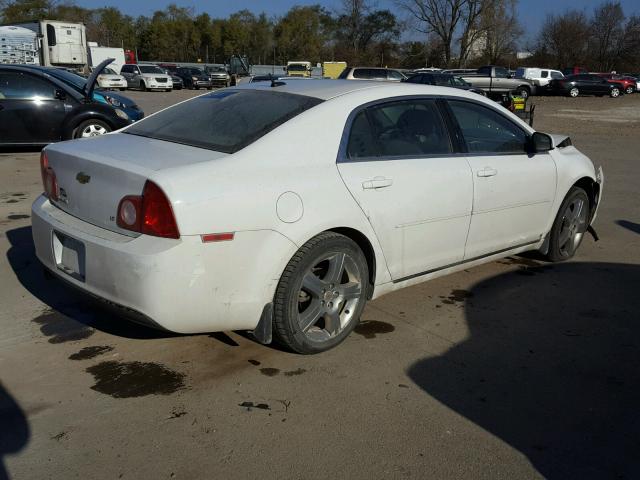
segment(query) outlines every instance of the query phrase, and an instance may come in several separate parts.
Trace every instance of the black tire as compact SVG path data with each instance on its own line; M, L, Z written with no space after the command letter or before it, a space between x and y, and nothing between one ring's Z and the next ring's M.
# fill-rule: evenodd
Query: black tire
M81 123L74 129L73 134L73 138L77 139L79 138L83 138L83 134L84 130L93 125L97 128L100 127L105 130L104 134L112 131L112 127L104 121L97 119L90 119Z
M634 88L631 86L630 86L626 88L625 92L626 94L630 94L634 93Z
M149 90L146 86L145 82L141 80L140 83L139 87L141 91L149 91Z
M578 88L576 87L572 87L567 93L567 95L573 98L577 98L580 94L580 92Z
M278 343L298 353L305 354L319 353L331 349L343 341L356 326L366 303L369 286L369 270L365 256L357 244L347 237L333 232L324 232L311 239L300 248L289 262L279 281L274 298L274 310L273 325L274 337ZM313 290L303 285L309 278L313 279L314 288L318 285L319 295L312 294ZM351 285L351 295L349 300L339 290ZM301 326L306 313L313 313L307 317L311 319L306 329ZM337 320L338 328L332 323L332 317ZM332 278L339 278L334 285ZM342 256L343 261L334 260ZM333 317L329 316L331 310Z
M525 99L526 101L530 95L530 90L529 88L525 86L520 86L516 91L517 95Z
M121 88L118 90L123 91L127 90L125 89L127 88Z
M617 87L615 87L610 90L610 97L612 98L616 98L620 96L620 89Z
M570 190L563 201L554 222L550 233L549 248L547 255L548 259L553 262L558 262L567 260L573 257L581 243L587 228L591 216L589 199L587 194L582 188L573 186ZM582 209L579 213L580 217L579 221L575 225L575 230L568 225L573 222L567 213L577 201L582 201ZM569 228L569 236L566 242L572 241L572 245L566 245L564 238L565 228Z

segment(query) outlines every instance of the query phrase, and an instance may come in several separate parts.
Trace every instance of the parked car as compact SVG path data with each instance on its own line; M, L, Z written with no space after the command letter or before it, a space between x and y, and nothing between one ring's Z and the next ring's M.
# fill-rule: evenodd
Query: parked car
M621 75L635 79L636 83L636 92L640 92L640 73L624 73Z
M41 157L45 192L32 205L32 230L37 258L56 276L146 323L177 332L249 330L264 344L274 337L298 353L317 353L336 346L355 328L367 300L436 277L529 250L542 251L552 262L572 258L594 218L602 196L602 172L564 136L537 132L494 102L469 92L407 83L357 82L333 80L295 81L266 89L263 83L246 84L181 102L119 132L87 142L65 142L47 147ZM99 181L77 182L79 171Z
M486 93L481 89L474 88L472 85L465 81L461 77L457 77L451 74L435 73L418 73L411 76L404 81L408 83L416 83L428 85L444 86L470 91L486 97Z
M581 95L590 95L601 96L608 95L613 98L620 96L623 91L620 85L616 83L609 83L606 79L594 74L580 74L567 76L563 79L552 80L549 85L549 90L556 94L571 96L575 98Z
M225 67L219 66L206 66L204 70L209 77L210 82L213 87L226 87L230 86L231 78Z
M346 67L337 78L347 80L370 80L379 81L400 82L408 78L403 73L394 69L366 67Z
M172 84L172 88L175 90L180 90L185 87L184 86L183 80L178 76L174 74L169 70L165 68L161 68L164 72L165 73L171 77Z
M137 88L144 91L156 90L171 91L173 87L171 77L164 72L161 68L156 65L150 64L124 64L121 69L121 75L125 77L129 88Z
M496 66L483 66L474 73L461 75L462 79L470 84L474 87L484 90L487 94L493 97L499 97L504 93L512 92L525 99L535 91L533 84L528 80L521 78L513 78L508 69Z
M42 145L62 140L94 136L116 130L142 118L144 114L129 98L111 92L95 90L96 80L104 65L100 64L88 79L59 68L28 65L0 65L0 144L4 146L29 145Z
M579 66L575 66L573 67L569 67L562 69L563 76L567 76L581 74L588 74L589 72L586 68Z
M192 67L178 67L175 74L180 77L183 81L185 88L192 89L198 89L202 88L211 89L212 85L208 75L200 68Z
M637 83L637 79L630 77L622 75L610 73L598 73L597 75L605 79L610 83L618 85L626 94L631 94L636 91Z
M542 68L537 68L521 67L516 70L515 77L525 79L533 83L536 88L537 93L543 92L547 90L548 85L551 80L564 78L564 75L558 70Z
M99 76L98 74L97 83L100 88L110 89L114 89L116 88L122 91L126 90L127 86L127 82L125 78L121 75L117 74L115 71L108 67L107 66Z

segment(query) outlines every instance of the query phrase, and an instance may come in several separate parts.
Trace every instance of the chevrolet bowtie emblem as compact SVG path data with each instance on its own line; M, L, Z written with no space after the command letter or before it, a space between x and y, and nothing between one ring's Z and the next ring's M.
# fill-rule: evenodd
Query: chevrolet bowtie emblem
M79 172L76 176L76 180L81 184L85 184L89 183L91 177L88 175L82 172Z

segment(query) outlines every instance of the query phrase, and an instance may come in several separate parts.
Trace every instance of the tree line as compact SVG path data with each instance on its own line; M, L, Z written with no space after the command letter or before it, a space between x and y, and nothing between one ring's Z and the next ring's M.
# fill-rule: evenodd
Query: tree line
M618 1L606 1L593 11L571 10L547 17L535 40L524 40L524 30L517 13L517 0L397 0L397 11L375 8L372 0L343 0L337 9L330 10L320 5L294 6L281 17L241 10L225 18L213 18L207 13L196 14L193 9L173 4L148 16L132 17L113 7L90 9L81 7L71 1L45 0L0 0L0 21L5 24L44 18L80 22L86 25L88 39L103 45L136 50L140 60L223 63L233 54L247 55L254 64L284 64L287 60L330 61L345 61L350 64L412 68L428 66L471 67L491 62L508 65L535 64L558 68L580 64L594 70L640 70L640 16L626 16ZM519 60L515 53L518 49L530 51L534 57Z

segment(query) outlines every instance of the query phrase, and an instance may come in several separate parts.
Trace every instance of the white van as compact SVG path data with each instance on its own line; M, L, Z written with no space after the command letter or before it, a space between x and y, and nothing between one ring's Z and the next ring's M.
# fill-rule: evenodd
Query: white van
M515 77L530 80L535 85L540 88L544 88L548 86L549 82L554 79L560 79L565 77L559 70L557 70L542 68L529 68L521 67L516 70Z

